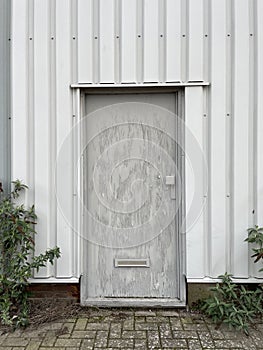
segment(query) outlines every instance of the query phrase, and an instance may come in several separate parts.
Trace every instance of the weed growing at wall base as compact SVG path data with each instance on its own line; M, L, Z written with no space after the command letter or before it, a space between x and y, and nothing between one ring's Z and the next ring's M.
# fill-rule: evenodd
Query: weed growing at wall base
M28 316L28 296L27 287L29 283L28 280L32 276L34 268L38 271L40 267L44 267L48 262L53 264L54 260L60 256L60 251L58 247L53 248L38 256L33 256L34 250L34 241L36 218L34 206L26 209L23 204L19 205L14 202L27 187L18 180L13 183L14 187L12 192L8 195L2 198L0 202L0 316L2 324L14 327L25 326L29 323Z
M216 323L219 324L223 323L227 324L231 327L241 330L248 334L249 325L254 321L256 317L263 314L263 298L262 289L258 288L255 290L249 290L242 285L235 284L231 279L232 275L226 273L223 275L219 276L222 282L217 284L216 287L210 288L213 292L213 296L207 299L202 302L201 310Z
M226 273L218 277L222 280L222 283L217 283L216 287L212 288L213 296L201 302L201 310L207 315L216 323L225 323L232 327L244 330L248 335L249 324L253 323L256 316L263 316L263 295L261 287L257 287L256 290L250 290L241 285L234 284L231 278L233 276ZM250 257L255 258L255 263L263 259L263 227L256 226L248 229L248 238L244 241L256 245L253 249L254 254ZM262 267L259 271L263 271Z
M251 228L248 229L248 238L244 241L246 241L249 243L256 244L257 246L256 248L252 248L252 249L254 253L251 257L256 259L253 261L256 263L261 260L263 259L263 227L258 227L260 226L255 225L255 227ZM262 268L258 271L263 271L263 268Z

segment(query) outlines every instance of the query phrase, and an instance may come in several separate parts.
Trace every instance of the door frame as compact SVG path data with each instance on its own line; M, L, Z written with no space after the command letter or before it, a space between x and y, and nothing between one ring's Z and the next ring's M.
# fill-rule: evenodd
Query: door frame
M178 290L179 292L178 299L156 298L85 298L85 282L88 277L85 273L85 242L83 238L83 216L81 203L83 200L83 162L81 157L80 162L80 166L74 175L73 181L76 187L74 192L80 195L75 197L74 210L74 227L79 233L78 246L81 256L81 260L79 268L81 272L80 285L80 290L81 304L88 306L103 306L108 307L121 306L126 307L130 306L141 307L185 307L186 303L186 242L184 222L185 210L185 159L183 150L177 147L177 162L181 177L183 186L182 193L182 198L178 213L177 227L178 231L177 242L177 251L175 257L177 261L177 276L174 276L178 282ZM131 87L95 87L94 86L79 88L73 90L73 109L74 125L80 123L81 119L85 114L85 95L92 95L129 94L151 94L174 93L176 100L176 113L182 120L181 127L177 126L176 135L180 140L180 144L184 145L184 132L183 128L185 116L185 108L184 87L172 86L157 86L146 87L135 85ZM73 140L73 156L76 160L81 151L82 137L82 130L79 128Z

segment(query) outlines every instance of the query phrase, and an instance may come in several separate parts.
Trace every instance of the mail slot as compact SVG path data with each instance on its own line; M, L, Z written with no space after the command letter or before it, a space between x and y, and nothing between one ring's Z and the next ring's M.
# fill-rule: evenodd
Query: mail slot
M149 259L124 259L116 258L114 261L114 265L116 268L121 267L150 267L149 263Z

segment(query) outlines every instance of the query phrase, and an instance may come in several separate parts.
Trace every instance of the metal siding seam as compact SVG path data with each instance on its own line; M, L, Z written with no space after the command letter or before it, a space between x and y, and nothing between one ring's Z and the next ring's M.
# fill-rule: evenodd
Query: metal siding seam
M82 88L89 89L90 91L94 89L95 88L100 90L97 91L105 91L110 88L110 90L113 86L117 92L117 88L132 88L135 92L135 90L139 90L144 91L144 89L162 87L163 89L164 87L171 88L173 92L175 87L183 87L204 86L208 86L211 84L208 82L175 82L173 83L153 83L135 84L131 83L119 84L88 84L82 83L78 84L74 83L69 86L72 88Z
M181 16L181 0L169 0L165 2L165 34L165 74L164 74L166 82L181 81L181 43L182 39L181 26L182 19Z
M202 165L202 159L197 160L196 156L196 147L192 140L193 136L200 145L201 150L203 150L203 87L187 87L185 90L185 125L186 129L185 142L185 150L186 156L185 169L186 213L186 220L185 227L186 231L187 253L187 277L192 278L200 278L204 276L205 269L204 262L204 247L205 243L204 228L204 212L203 214L204 205L208 204L204 201L203 176L204 169ZM193 196L194 194L197 198L195 201L195 208L200 209L199 217L188 212L192 204ZM193 169L192 163L194 164L195 168ZM198 155L200 158L201 154Z
M34 202L35 183L34 178L34 157L35 149L34 145L35 141L34 128L34 37L33 39L34 31L34 0L28 0L27 4L28 28L28 63L27 67L28 73L28 90L27 94L28 102L28 122L27 120L29 136L27 139L27 152L28 156L27 161L28 182L27 184L29 188L28 193L28 205L32 205Z
M74 123L73 127L75 127L74 138L73 143L75 160L73 162L75 165L78 158L78 165L77 172L75 169L73 178L74 182L74 219L73 217L74 222L73 226L74 230L73 234L74 234L75 243L74 262L74 276L78 277L82 271L81 265L83 258L83 254L81 242L81 236L82 238L81 229L81 224L80 226L82 216L80 211L81 207L81 200L80 195L82 190L81 185L81 168L80 155L81 150L80 146L81 142L81 131L79 127L80 120L81 116L80 111L80 89L76 89L76 91L73 91L74 108L73 112L75 116L74 119Z
M77 10L77 26L76 30L77 40L77 54L76 52L77 60L77 77L76 82L83 82L90 83L94 82L93 77L93 69L94 71L93 60L94 54L93 49L94 43L93 22L94 18L93 13L93 0L78 0L76 4Z
M1 28L0 37L0 57L2 64L0 68L0 138L0 181L2 184L4 191L9 191L10 187L10 147L11 143L10 122L10 32L11 10L11 3L9 0L5 0L0 2L0 17L1 15L0 24Z
M82 275L84 272L84 268L87 258L84 254L84 246L85 242L84 233L85 235L84 228L84 208L82 204L84 202L84 198L86 181L84 181L85 162L84 161L84 152L82 152L80 158L79 165L80 163L79 176L79 205L81 209L78 214L79 214L79 232L81 236L79 237L80 243L80 251L81 259L79 268ZM79 101L78 105L79 113L78 117L80 121L86 114L85 98L85 94L82 89L78 89L79 93ZM79 131L79 146L81 150L84 145L84 141L86 138L86 129L82 127ZM80 287L83 288L83 283Z
M211 239L212 241L211 232L211 228L210 221L211 213L210 206L211 202L210 195L210 178L211 172L210 149L210 110L209 91L207 87L203 87L203 148L204 154L207 161L207 165L208 169L203 169L203 189L207 190L203 192L203 196L206 200L206 204L203 211L204 219L204 272L205 276L211 276Z
M55 169L57 148L56 147L57 142L56 135L57 126L56 119L56 89L57 85L56 80L56 17L56 2L52 0L49 0L49 36L48 56L49 62L49 72L48 76L49 82L49 132L50 132L49 139L49 150L48 148L50 162L49 169L49 176L48 180L50 192L49 213L50 220L49 225L49 231L54 234L50 234L50 239L49 243L51 247L57 245L57 203L55 194L56 182L56 174ZM55 261L54 265L49 267L49 272L52 277L56 274L57 266L57 261Z
M206 277L204 278L187 278L187 282L190 283L215 283L222 282L222 280L218 278L212 278ZM237 278L233 277L233 281L234 283L247 284L253 283L255 284L259 284L263 283L263 279L261 278Z
M30 83L29 74L30 69L29 64L29 26L29 3L27 0L25 7L26 17L25 15L26 27L26 34L25 38L26 44L26 53L25 51L26 57L25 61L26 69L25 67L26 73L25 79L26 81L26 97L25 95L26 100L25 103L27 112L25 118L26 132L25 145L26 161L25 165L26 179L26 185L30 186L30 175L29 170L31 158L30 160L30 141L32 131L29 125L31 115L30 114L30 107L29 103L30 99L29 94L30 89L29 84ZM31 204L31 193L28 191L26 191L25 196L25 205L28 206Z
M233 70L234 52L233 47L234 41L233 28L234 24L233 13L233 2L231 1L225 0L226 6L226 32L227 30L226 50L226 110L228 118L226 120L226 219L227 223L226 236L226 269L228 272L232 272L233 266L232 256L233 252L233 201L232 197L233 181L233 115L234 111L233 102L233 84L234 74Z
M211 257L211 273L212 277L216 277L226 271L226 247L228 243L226 232L226 138L226 119L230 117L226 115L226 23L226 8L225 3L220 0L213 0L211 10L211 34L210 38L211 60L211 74L210 78L212 82L211 86L209 90L210 100L210 170L210 231L212 236Z
M57 167L57 193L58 197L57 204L60 208L57 212L57 239L58 245L61 249L62 255L57 262L57 269L56 273L58 278L65 278L72 277L72 264L73 260L72 243L72 217L73 213L72 200L73 199L72 158L73 153L72 146L69 142L64 142L70 133L72 126L72 91L69 89L71 77L71 45L70 4L70 0L56 0L56 52L57 58L56 65L57 93L56 97L57 127L57 146L58 156L62 146L69 156L65 159L58 158Z
M120 81L123 83L136 83L136 71L137 49L137 39L138 41L137 32L137 2L133 0L123 0L121 1L120 38Z
M237 277L248 277L248 251L247 247L243 241L247 236L246 230L248 226L249 208L248 202L249 200L249 173L248 175L249 155L248 151L249 143L249 118L248 114L249 110L249 92L248 88L249 80L249 21L248 6L249 0L240 0L234 2L235 24L235 57L234 61L235 65L234 96L233 94L235 104L233 136L234 146L233 150L234 154L234 186L233 190L234 210L234 232L234 250L233 255L234 259L234 275Z
M136 71L137 79L136 83L141 83L143 82L144 72L144 24L143 26L144 18L144 0L137 0L137 24L136 22L137 30L137 36L136 34L137 40L137 44Z
M70 16L71 28L71 81L76 81L78 76L77 69L77 61L78 63L77 54L77 50L78 46L77 44L78 40L77 31L77 19L78 10L77 6L78 4L76 0L71 0L71 12ZM74 169L72 169L72 177L71 175L72 182L71 186L73 191L72 206L72 215L73 227L71 236L72 252L72 264L71 268L73 276L76 276L77 265L78 255L78 239L77 241L78 236L75 232L74 228L75 218L75 202L76 204L75 197L76 197L74 189L75 189L74 183ZM72 98L71 99L71 111L72 119L76 117L73 95L74 91L71 91ZM72 160L74 160L76 140L73 139L72 148ZM74 119L72 122L74 128Z
M99 57L100 65L100 78L99 82L104 84L109 83L114 83L115 76L114 67L115 42L114 33L114 21L115 17L114 8L115 0L100 0L99 17L100 15L99 28L100 33L99 36L99 45L100 53Z
M203 19L204 17L203 26L204 37L203 56L203 80L206 81L210 81L211 79L211 0L204 0L204 6L203 10L204 12Z
M6 32L6 24L5 19L7 18L5 4L7 3L1 0L0 5L0 60L2 63L0 66L0 175L1 189L2 191L2 185L5 191L6 182L5 168L7 160L5 156L6 140L5 136L6 124L5 110L6 104L5 91L4 87L6 83L5 73L7 60L5 56L6 54L6 45L5 47L6 40L5 36Z
M75 0L71 0L71 60L71 81L76 81L78 76L77 69L77 61L78 63L77 54L77 44L78 40L77 31L77 26L78 2ZM72 213L73 226L72 235L72 273L75 277L78 269L79 246L78 243L78 233L74 230L76 219L76 215L75 211L76 205L75 180L74 175L74 169L72 169L73 174L72 175L72 185L73 193L72 204L73 202ZM73 91L71 91L72 97L72 115L76 120L76 108L74 105L74 100ZM76 156L75 155L75 150L77 143L78 145L78 140L73 139L73 153L72 157ZM73 121L73 128L74 126L74 119Z
M121 67L120 46L121 26L121 1L119 0L114 0L114 18L115 16L114 23L114 77L115 75L114 82L116 83L120 83L121 79Z
M26 2L22 0L18 1L12 0L12 34L11 57L11 84L12 88L11 101L11 110L12 118L11 122L12 146L12 153L11 157L12 161L11 168L11 178L16 179L18 178L27 184L27 171L26 167L27 163L27 122L28 107L27 102L27 86L28 82L27 77L27 52L28 37L27 24ZM25 195L25 200L27 205L27 195Z
M204 95L204 116L203 120L204 124L204 143L205 153L207 161L208 171L208 176L206 180L205 176L206 172L204 170L204 189L207 183L208 186L207 191L208 192L203 194L206 195L207 200L207 204L204 211L204 227L206 239L205 255L206 263L205 261L206 270L205 274L211 277L212 268L211 263L212 259L211 255L212 251L212 241L213 237L211 236L212 232L211 223L211 91L209 88L203 87ZM204 0L203 6L203 29L204 35L203 58L203 78L206 82L207 79L211 80L211 4L210 0Z
M256 129L257 135L257 151L256 155L257 161L257 184L256 182L257 190L257 221L258 225L263 226L263 168L263 158L262 154L263 146L263 117L262 119L263 111L263 98L262 100L263 92L263 34L263 2L258 0L257 3L257 13L256 11L257 19L257 30L256 35L257 41L256 45L257 49L257 58L258 62L256 75L258 79L255 81L256 87L256 96L258 104L257 117ZM262 273L257 272L257 275L262 277ZM257 270L261 267L257 266Z
M7 150L6 155L8 160L7 161L7 184L6 189L9 190L11 189L11 183L10 185L11 177L11 166L12 162L11 159L12 149L11 120L11 80L12 76L11 75L11 45L12 35L11 31L12 25L12 2L7 0L8 6L7 8L8 14L7 18L8 22L8 30L7 34L8 38L8 56L7 54L8 69L6 70L7 74L7 94L6 101L8 101L7 116L8 120L7 121L7 131L9 139L8 138L7 146Z
M185 219L185 199L186 197L185 188L185 132L184 128L185 122L185 93L183 88L177 92L177 110L178 116L182 121L180 129L178 128L177 132L178 138L182 146L177 148L179 155L178 159L180 172L182 181L182 198L180 207L178 211L178 217L179 215L178 224L178 247L180 247L179 257L179 261L180 265L178 271L182 274L179 277L179 290L182 294L178 297L182 300L186 297L186 287L185 278L187 273L186 269L187 261L186 262L187 254L186 250Z
M256 32L256 13L257 13L255 1L250 1L249 4L249 114L250 118L249 127L249 163L248 167L249 171L249 214L249 228L257 224L256 202L257 174L257 160L255 155L257 154L257 101L255 81L257 79L256 75L257 67L256 42L255 38ZM249 264L248 268L249 276L257 276L257 272L258 268L253 262L253 260L249 258ZM251 248L248 244L248 255L251 256Z
M258 54L258 19L257 17L258 13L258 4L257 0L253 1L253 25L254 37L253 42L254 40L254 60L251 64L253 68L253 81L254 89L253 102L254 110L253 108L254 114L254 128L253 132L254 146L254 158L255 156L254 165L254 184L253 188L254 204L254 224L258 224L258 211L257 200L258 192L257 194L258 182L258 161L257 157L258 153L258 114L259 116L258 107L258 97L257 93L258 79L259 59Z
M100 0L93 0L93 51L93 80L94 84L99 83L100 79L100 58L99 60L100 54L100 49L99 44L100 36L99 29L100 15L99 17L100 9L99 11L100 4Z
M188 81L189 71L189 0L181 0L181 19L182 17L181 26L181 80L182 82L186 82Z
M7 86L6 92L6 96L5 100L8 101L7 114L7 134L8 136L6 152L7 161L6 164L7 168L6 173L6 190L10 191L11 185L10 183L11 179L11 125L11 40L12 40L11 36L12 16L11 17L12 11L12 2L11 2L7 0L7 14L6 18L8 23L7 36L8 43L7 48L8 51L7 56L7 68L6 70L7 78L6 88Z
M34 30L33 34L34 44L33 52L34 56L34 91L33 95L34 101L34 164L34 173L35 177L34 188L35 196L34 200L37 216L38 214L38 223L36 228L38 233L35 238L35 254L43 253L49 246L51 232L49 229L49 204L50 199L48 179L48 174L50 163L48 148L49 146L49 124L46 119L49 114L49 94L48 73L49 69L48 54L48 17L49 13L48 2L34 2ZM47 267L42 267L38 272L34 272L35 278L45 278L50 276L48 263Z
M163 1L165 0L159 0L158 6L159 8L158 12L159 14L159 65L159 82L164 83L166 80L165 74L166 70L166 20L165 16L166 12L166 2Z
M159 0L144 0L144 19L143 23L144 33L144 44L143 48L144 54L144 62L143 67L144 71L143 82L158 82L159 78L159 53L160 55L159 46L159 12L158 14L159 6Z
M77 0L71 0L71 40L72 38L71 45L71 63L72 61L71 68L71 81L77 81L78 73L78 43L78 33L77 29L78 13L78 4Z
M188 52L189 58L188 77L189 81L204 81L203 70L203 64L204 58L203 54L204 48L204 40L203 25L204 17L203 19L204 11L204 0L189 0L189 9L188 13L189 17L189 48Z

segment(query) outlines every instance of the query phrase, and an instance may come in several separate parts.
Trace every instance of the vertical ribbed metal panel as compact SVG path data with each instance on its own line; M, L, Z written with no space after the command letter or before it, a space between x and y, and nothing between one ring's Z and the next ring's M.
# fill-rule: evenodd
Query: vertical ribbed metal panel
M249 0L235 0L233 4L233 14L235 19L234 26L234 33L235 47L233 61L233 112L231 116L233 119L233 128L232 132L233 142L233 187L232 191L233 209L233 248L232 257L233 255L232 270L237 277L247 277L248 273L248 250L246 246L243 242L247 235L246 228L248 227L251 210L249 212L249 184L252 180L249 176L249 159L254 155L249 153L250 148L249 145L252 141L249 137L249 123L253 116L249 115L249 15Z
M38 221L37 230L41 232L45 232L45 235L41 234L36 236L36 253L38 254L51 245L50 239L51 233L49 225L51 218L49 208L51 196L51 192L45 189L51 188L50 180L50 173L53 162L50 157L50 148L52 135L50 132L51 127L49 115L50 115L50 77L49 68L50 62L47 53L50 47L49 23L48 19L50 11L48 2L39 1L34 4L34 34L33 38L34 44L34 59L38 66L38 69L34 69L34 132L35 144L34 148L35 162L35 196L34 200L37 211L39 217ZM41 268L37 276L46 276L48 270Z
M208 117L210 120L210 204L211 207L210 218L212 225L210 225L210 233L213 238L211 242L211 276L218 276L223 270L228 271L226 249L225 245L227 232L226 221L226 163L226 118L230 118L226 116L226 59L226 3L219 0L213 0L211 10L211 79L213 81L210 92L210 109ZM217 170L220 163L220 172ZM222 249L217 249L219 245Z
M12 0L12 178L20 178L32 188L26 198L27 203L35 203L39 218L37 245L37 252L58 243L64 254L55 267L41 270L38 277L49 277L68 278L79 275L81 257L79 253L79 241L68 224L73 218L73 173L66 173L63 168L56 170L56 157L73 125L72 94L70 83L85 83L112 86L117 83L130 84L200 81L209 81L212 85L207 88L187 87L186 92L186 122L197 138L206 157L208 166L208 194L203 185L199 189L200 203L207 203L198 221L187 233L187 277L192 278L215 277L226 270L234 273L236 277L261 276L251 264L247 245L243 241L246 235L246 228L254 223L262 224L263 192L262 174L263 170L262 144L263 46L262 34L263 10L262 1L256 0L98 0ZM54 183L64 195L62 206L64 213L58 208ZM7 51L6 35L1 31L1 44ZM189 175L186 182L191 190L190 172L188 167L185 172ZM7 99L4 88L1 92L1 100ZM68 149L70 163L73 156L73 149ZM11 2L2 0L0 6L7 6Z
M0 0L0 182L2 182L3 188L7 192L9 188L10 176L10 83L10 28L11 12L10 1L6 0Z
M191 278L197 278L200 276L204 276L206 268L205 263L205 256L206 250L205 245L206 241L205 232L205 220L204 212L206 205L206 189L203 183L203 178L207 169L203 168L202 153L196 154L196 145L192 140L192 136L193 134L201 150L204 152L203 123L203 94L202 87L186 88L185 90L185 122L187 130L185 137L186 163L185 169L186 213L190 212L190 207L194 201L193 196L194 192L196 197L195 205L199 210L198 216L194 217L188 215L186 218L186 233L187 239L186 250L189 257L187 260L187 272L191 271ZM193 264L193 258L195 262Z
M254 88L255 94L254 98L250 103L255 103L254 112L254 122L255 120L253 138L255 141L255 150L253 159L255 160L254 176L255 182L255 190L254 194L255 206L255 217L254 221L262 226L263 216L263 158L262 154L263 146L263 98L262 99L263 93L263 37L263 1L258 0L255 7L254 12L254 20L255 22L253 35L254 37L254 45L255 61L253 62L255 71L254 74ZM262 276L262 273L260 274L256 271L257 276Z

